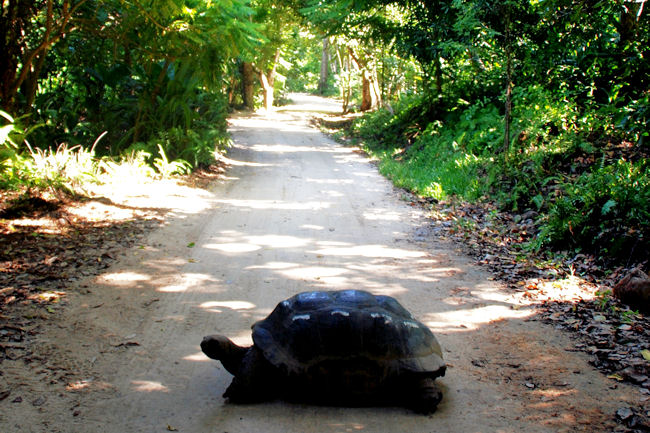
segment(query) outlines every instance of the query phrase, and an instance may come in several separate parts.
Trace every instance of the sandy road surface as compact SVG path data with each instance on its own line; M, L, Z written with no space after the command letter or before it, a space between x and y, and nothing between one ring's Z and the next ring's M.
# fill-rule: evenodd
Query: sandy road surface
M167 225L152 235L144 247L128 251L118 265L86 285L91 291L73 296L60 326L40 338L79 371L65 390L52 390L45 405L2 405L11 410L0 417L3 431L118 432L494 432L614 431L614 411L640 396L591 369L582 354L570 351L573 342L559 331L533 320L534 311L522 306L485 273L447 245L436 243L422 227L424 220L361 154L336 144L307 125L309 111L323 109L323 100L297 95L297 103L269 116L241 116L231 119L234 142L227 178L206 192L192 197L179 192ZM204 335L221 332L244 344L250 342L250 324L268 314L278 301L303 290L360 288L395 297L438 335L449 367L447 376L440 380L446 396L434 416L417 416L402 408L337 408L275 402L248 406L226 405L220 396L232 378L221 366L201 355L198 344Z

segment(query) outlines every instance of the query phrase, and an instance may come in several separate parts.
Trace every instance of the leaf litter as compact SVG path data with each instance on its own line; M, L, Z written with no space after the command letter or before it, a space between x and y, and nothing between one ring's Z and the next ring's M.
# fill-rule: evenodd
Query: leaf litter
M538 232L536 220L537 212L529 211L518 214L501 211L492 203L476 204L452 202L439 202L405 193L405 198L414 206L422 207L430 212L429 224L416 231L415 241L426 241L433 237L454 242L464 253L474 258L477 263L486 268L524 304L537 307L539 313L534 319L553 324L558 329L568 332L575 342L572 351L580 351L589 355L591 364L612 380L612 387L616 387L618 382L625 382L638 387L641 397L639 406L621 408L614 417L619 424L620 431L650 431L650 318L611 297L612 289L619 280L639 264L617 267L612 271L607 270L607 264L596 256L583 253L536 251L528 246Z
M88 197L55 195L45 191L0 191L0 400L16 404L27 402L37 409L51 403L46 394L64 396L60 391L48 391L52 386L72 392L78 392L93 383L92 379L79 380L78 375L84 373L76 361L60 358L61 350L41 336L49 327L57 326L57 316L66 306L66 298L72 289L90 294L90 289L79 281L99 274L112 265L126 250L142 243L147 235L162 224L168 208L131 203L105 196ZM223 173L223 166L200 170L178 183L190 187L204 188ZM113 345L115 351L141 345L131 335ZM77 402L71 413L74 417L80 414ZM152 298L144 307L158 300ZM101 308L104 303L90 307Z

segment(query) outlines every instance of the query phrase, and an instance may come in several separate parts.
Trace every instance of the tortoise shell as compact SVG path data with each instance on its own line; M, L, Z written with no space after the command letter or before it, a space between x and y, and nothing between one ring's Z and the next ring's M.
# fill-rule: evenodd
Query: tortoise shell
M279 303L269 316L253 325L253 341L271 364L287 372L300 374L308 371L315 365L334 361L344 365L348 359L353 366L355 360L361 359L378 363L399 361L412 371L438 373L431 376L443 375L445 367L440 346L430 329L415 319L397 300L388 296L378 296L359 290L319 291L301 293Z

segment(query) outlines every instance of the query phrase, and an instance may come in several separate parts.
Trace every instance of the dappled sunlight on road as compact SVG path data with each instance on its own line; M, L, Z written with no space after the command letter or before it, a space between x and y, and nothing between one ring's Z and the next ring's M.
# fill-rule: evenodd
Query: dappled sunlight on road
M281 262L267 262L267 263L260 265L256 265L247 267L246 269L254 270L255 269L268 269L272 270L285 269L291 268L297 266L297 264L295 263Z
M199 351L183 357L182 359L186 361L197 362L210 362L210 363L214 362L214 361L207 357L205 355L202 351Z
M214 276L208 273L189 272L185 272L180 275L177 275L172 284L159 285L157 291L169 293L179 292L183 292L189 289L200 287L211 284L213 284L218 281L214 277Z
M221 251L227 253L246 253L256 251L262 248L260 246L248 243L235 243L231 242L229 243L221 243L207 244L203 246L206 248L213 249Z
M490 305L464 309L429 314L422 318L425 324L431 328L434 332L438 331L449 332L464 332L477 330L481 326L496 321L508 319L520 319L528 317L534 314L534 310L530 309L512 309L512 305Z
M335 149L323 149L322 147L314 146L297 146L293 145L271 144L260 144L252 147L252 150L259 152L284 153L308 152L331 153L339 153L342 151Z
M590 419L577 408L569 410L563 401L586 395L579 387L590 388L571 375L579 368L564 366L566 356L561 346L552 348L551 336L533 332L531 301L507 292L449 247L416 233L422 221L418 210L399 200L401 192L392 188L360 154L320 137L292 107L264 116L232 119L235 144L227 160L230 166L227 177L192 204L174 211L184 225L163 229L157 240L129 257L121 269L113 270L98 279L106 298L85 303L87 321L102 320L108 342L97 362L113 363L116 403L99 408L128 414L133 423L122 431L164 430L220 432L266 431L273 433L304 430L316 433L401 431L558 432L563 423ZM251 325L269 314L279 302L301 291L359 289L394 297L438 336L449 368L445 377L438 379L445 396L438 412L430 417L416 416L399 408L339 408L275 402L240 406L225 403L221 396L233 377L218 363L207 358L198 347L204 335L221 334L244 346L252 344ZM124 298L119 307L100 313L103 306ZM291 430L297 419L301 426Z
M281 235L269 234L270 235L248 236L245 237L250 243L267 247L276 248L295 248L304 246L311 242L311 239L305 239L294 236Z
M354 246L334 248L324 248L313 251L312 253L331 256L357 256L371 258L392 258L399 259L406 258L425 257L427 253L420 251L412 251L392 248L382 245L357 245L359 246Z
M321 201L303 202L290 202L274 200L254 199L256 200L226 199L221 199L216 201L218 203L237 207L246 208L264 210L278 209L283 210L320 210L325 209L331 206L330 203Z
M93 187L93 195L101 197L108 197L126 212L130 211L132 205L142 208L171 210L176 217L182 218L208 210L212 207L212 195L206 191L179 184L175 179L160 180L150 184L144 180L126 176L122 177L115 177L110 183L102 184ZM91 202L90 206L100 206ZM81 208L75 212L82 212Z
M380 209L372 208L374 209L367 210L363 212L363 218L370 221L400 221L400 215L398 212L392 211L385 209Z
M225 155L219 155L219 161L232 166L236 166L259 167L272 167L276 164L264 163L245 161L230 158ZM228 178L231 179L237 179L235 178Z
M244 310L256 308L255 304L245 301L208 301L200 304L199 307L208 310L212 312L219 313L223 311L218 308L221 307L226 308L234 310Z
M329 425L332 429L333 432L357 432L365 430L366 426L361 423L339 423L335 422L333 423L329 423Z
M331 279L331 277L338 277L348 272L346 269L333 267L303 266L300 266L293 269L287 269L279 271L281 275L287 278L302 280L322 280L325 282ZM342 279L338 279L335 281L341 282L346 281ZM329 282L334 283L334 279Z
M354 184L354 180L350 179L327 179L320 178L320 179L309 177L306 178L302 181L319 184L335 185L350 184Z
M150 275L145 274L132 271L122 271L124 272L119 272L104 274L101 278L107 282L110 282L118 286L122 285L127 286L132 286L133 282L138 282L147 281L151 279Z
M149 381L137 380L132 382L136 391L141 392L169 392L168 387L159 382L153 381Z

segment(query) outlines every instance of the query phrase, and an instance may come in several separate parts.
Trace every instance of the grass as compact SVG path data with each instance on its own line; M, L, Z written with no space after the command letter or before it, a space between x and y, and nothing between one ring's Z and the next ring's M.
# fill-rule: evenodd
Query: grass
M157 144L156 157L147 151L134 149L118 157L98 157L95 153L96 146L106 133L99 136L90 148L79 146L69 146L64 143L55 148L42 149L31 145L25 138L26 133L17 120L6 113L0 112L7 123L0 127L0 189L50 189L54 191L62 191L72 194L85 193L85 186L94 183L108 183L113 179L131 179L135 182L141 182L155 178L166 178L186 174L192 170L192 165L181 159L170 160L161 144Z
M432 153L425 153L421 156L404 160L400 160L385 153L379 156L380 162L379 166L381 173L388 177L398 186L409 190L420 196L433 198L437 200L443 200L455 196L461 196L470 199L476 199L484 193L487 185L481 181L479 174L484 163L485 158L461 151L451 151L443 155Z
M531 251L548 248L593 254L606 262L627 265L650 259L646 242L650 234L650 148L632 135L611 125L610 107L579 111L570 101L556 101L542 88L523 89L515 95L518 109L513 112L512 139L509 149L504 153L503 119L494 103L481 102L444 113L436 120L417 106L427 103L417 99L396 104L395 113L379 110L356 120L349 131L361 144L365 151L377 159L380 171L397 185L426 199L494 202L501 210L517 213L535 212L538 230L527 246Z

